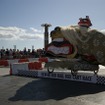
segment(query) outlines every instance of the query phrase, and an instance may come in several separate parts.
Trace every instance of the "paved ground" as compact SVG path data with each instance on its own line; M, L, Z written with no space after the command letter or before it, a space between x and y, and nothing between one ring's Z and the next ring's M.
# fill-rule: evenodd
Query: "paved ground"
M5 67L4 69L4 67L0 67L0 76L7 75L9 75L9 69L10 71L9 67Z
M105 86L84 83L67 81L61 80L41 79L30 78L28 77L10 76L8 74L9 72L9 68L0 68L0 105L105 105Z

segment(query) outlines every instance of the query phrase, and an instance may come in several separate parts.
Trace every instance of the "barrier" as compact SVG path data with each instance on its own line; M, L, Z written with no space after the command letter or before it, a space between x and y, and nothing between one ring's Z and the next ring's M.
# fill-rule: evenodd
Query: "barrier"
M42 70L42 62L36 61L38 62L29 62L28 65L29 70Z
M9 66L9 64L7 60L0 60L0 66Z
M18 60L20 59L13 59L11 60L7 60L9 64L9 66L13 64L14 63L18 63Z
M28 71L29 70L28 65L28 63L14 63L13 65L12 63L10 70L12 71L10 73L14 75L18 74L18 70L23 70Z
M39 62L37 61L42 62L48 62L49 59L46 57L42 57L40 58L31 58L23 59L19 59L5 60L0 60L0 66L9 66L14 63L18 63L29 62ZM35 65L39 65L39 67L37 66L36 70L38 68L42 65L39 63L38 63Z
M20 59L19 58L18 63L26 62L29 62L29 60L27 59Z
M18 71L21 70L29 71L38 70L42 70L43 69L42 66L42 62L36 61L38 62L29 62L19 63L15 63L10 65L10 75L13 74L14 75L18 74Z
M17 75L24 76L33 77L38 78L36 77L41 78L56 79L66 80L73 81L83 82L87 83L100 84L105 85L105 76L95 75L90 74L92 73L84 74L84 73L76 75L73 75L69 72L67 72L57 71L53 73L49 73L46 71L39 71L35 70L35 71L30 70L32 71L18 70Z
M95 74L90 72L86 72L84 71L85 72L80 72L76 75L72 75L70 71L71 70L64 70L64 71L60 69L59 70L57 69L52 73L48 73L48 71L44 68L45 69L40 68L40 70L38 66L37 70L34 65L35 65L35 63L37 64L38 62L36 63L37 62L32 62L30 63L23 63L19 64L19 63L11 65L10 73L13 75L18 75L32 77L38 78L36 77L41 78L56 79L66 80L73 81L83 82L96 84L100 84L105 85L105 76L102 72L100 75L100 73L97 75L93 75Z
M3 60L0 60L0 66L3 66Z
M48 58L46 57L42 57L38 59L39 61L44 62L48 62Z
M38 58L30 58L28 59L18 59L6 60L0 60L0 66L9 66L14 63L21 63L25 62L38 61Z
M38 61L39 58L28 58L29 62L33 62Z
M41 70L42 68L42 62L34 62L35 68L37 70Z
M4 62L4 66L9 66L8 61L6 60L4 60L3 64Z

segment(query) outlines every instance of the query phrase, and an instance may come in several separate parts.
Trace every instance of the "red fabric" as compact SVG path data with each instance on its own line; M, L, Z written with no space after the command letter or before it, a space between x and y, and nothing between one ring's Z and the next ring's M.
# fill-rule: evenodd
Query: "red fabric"
M84 58L88 61L96 61L96 58L92 55L84 55Z

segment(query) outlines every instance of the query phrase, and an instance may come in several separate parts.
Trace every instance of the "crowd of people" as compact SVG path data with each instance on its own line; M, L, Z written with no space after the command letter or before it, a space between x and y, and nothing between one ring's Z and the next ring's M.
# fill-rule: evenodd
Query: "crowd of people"
M33 50L24 48L23 50L15 49L10 49L6 48L8 49L0 49L0 59L15 59L28 58L36 58L42 56L46 55L45 54L45 53L44 49L36 49L38 50L32 49Z

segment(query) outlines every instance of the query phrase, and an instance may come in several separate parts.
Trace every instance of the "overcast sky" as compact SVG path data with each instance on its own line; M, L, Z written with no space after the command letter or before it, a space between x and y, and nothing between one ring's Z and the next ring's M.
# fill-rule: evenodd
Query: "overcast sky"
M59 25L59 26L74 25L78 23L80 17L85 17L86 15L90 16L93 25L92 28L94 28L105 31L105 12L104 14L105 8L105 0L0 0L0 50L2 47L7 48L13 48L14 45L16 45L18 49L22 49L25 47L29 48L31 49L33 45L35 49L39 48L43 48L44 44L43 37L44 36L43 33L44 31L42 26L41 28L41 24L45 23L49 23L53 25L49 29L49 33L55 27Z

